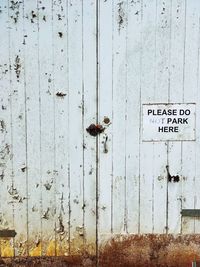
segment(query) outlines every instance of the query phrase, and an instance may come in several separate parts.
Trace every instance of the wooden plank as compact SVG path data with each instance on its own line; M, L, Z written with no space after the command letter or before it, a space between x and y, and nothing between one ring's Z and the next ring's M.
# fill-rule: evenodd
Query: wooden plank
M14 229L13 212L13 203L11 203L10 196L7 189L12 183L13 178L12 173L13 173L12 160L12 99L10 81L10 69L9 46L9 37L10 33L9 26L9 3L6 1L2 1L1 5L1 14L0 19L1 27L0 36L1 40L0 45L1 52L0 65L0 111L1 109L0 116L1 127L0 130L0 206L1 230L6 228L10 229ZM4 240L0 242L1 248L1 256L4 257L8 256L11 257L14 255L13 240Z
M170 54L170 27L171 5L170 1L157 1L156 16L156 29L155 44L156 48L155 57L156 62L155 81L155 86L154 97L158 102L162 102L167 103L169 100L169 76ZM167 233L168 229L168 211L167 188L166 169L167 161L168 143L163 142L159 143L155 143L154 146L154 211L154 233Z
M41 183L42 197L42 214L41 218L42 222L42 255L51 256L56 256L55 233L56 210L55 201L55 184L57 173L55 166L55 90L53 81L54 77L53 54L53 36L52 27L53 23L52 10L52 1L45 0L38 2L39 15L39 57L40 79L40 115L41 153L41 175L42 179ZM36 18L33 14L32 23L38 23ZM45 22L44 18L45 15Z
M38 39L39 19L39 15L37 7L37 2L29 0L24 2L24 27L23 36L24 54L24 58L26 97L26 118L27 140L27 164L26 169L28 181L28 205L27 209L28 221L28 252L30 256L41 256L42 237L41 228L42 213L41 206L41 156L41 138L40 134L41 130L40 119L40 84L39 79L40 75L39 70L39 43Z
M106 129L104 134L100 135L99 150L99 219L99 226L98 226L100 238L107 238L112 232L112 195L113 175L112 171L113 149L113 115L112 111L113 105L113 61L112 63L113 57L113 5L112 1L108 1L104 2L100 2L99 13L99 99L99 112L100 122Z
M68 66L68 18L67 20L68 12L68 6L66 5L66 1L53 1L53 47L54 69L54 77L53 81L54 85L55 111L55 159L56 181L56 255L69 255L69 183L69 179L68 175L69 171L69 107Z
M139 198L140 160L140 113L138 112L140 109L140 86L141 56L141 20L142 18L141 1L128 1L128 8L127 45L127 111L126 138L126 166L127 188L127 227L128 233L138 233L139 227Z
M184 54L184 73L183 80L184 84L182 97L184 102L196 102L198 93L198 75L199 61L198 57L199 49L199 10L200 6L198 1L192 1L186 3L186 18L185 31ZM184 142L182 148L183 153L182 166L182 171L184 179L182 190L183 201L182 202L182 209L193 209L197 208L196 205L195 193L196 191L196 179L198 180L196 176L196 151L197 147L195 142ZM187 234L195 232L195 219L187 218L183 218L182 223L182 232Z
M113 70L113 139L113 227L113 233L127 233L127 225L126 186L125 160L126 156L126 136L125 132L127 120L126 119L126 110L127 88L127 65L126 67L127 53L126 41L127 35L127 25L128 21L127 14L127 2L123 2L116 0L113 1Z
M77 254L82 250L84 242L83 215L83 141L83 104L82 100L83 90L83 74L82 63L83 59L82 40L82 1L78 0L68 2L68 37L69 69L69 140L70 144L69 148L70 158L70 253Z
M151 64L155 61L155 41L156 5L156 1L144 1L141 5L141 9L140 13L142 21L141 22L142 26L141 45L141 72L140 76L141 82L140 108L142 108L142 104L149 103L153 102L155 98L154 92L155 88L155 66ZM140 136L141 140L140 147L140 183L139 187L140 193L139 200L140 204L139 211L140 212L139 219L139 233L150 233L153 231L154 223L154 201L154 164L155 160L154 155L154 144L147 142L142 142L142 130L140 130ZM140 109L140 115L140 119L142 119L142 112ZM141 121L140 126L141 128Z
M185 22L185 2L178 0L172 2L171 13L171 18L170 57L170 71L169 88L170 92L169 99L171 103L182 103L183 77L184 50ZM171 233L176 234L181 232L181 215L180 213L182 200L181 191L183 181L182 173L182 146L181 142L170 142L168 153L168 160L169 170L171 175L179 175L181 180L177 183L171 182L168 183L168 232Z
M25 73L24 64L25 58L24 60L23 29L24 20L23 13L23 2L17 2L9 1L10 36L10 63L11 73L10 71L12 102L12 144L13 166L13 179L12 184L9 185L8 191L14 206L14 228L17 233L15 240L15 255L22 256L27 255L27 141L26 134L27 136L26 125L26 91L24 77Z
M96 25L96 21L97 1L92 0L90 1L84 1L82 6L83 10L82 25L83 32L82 41L82 47L83 58L82 69L83 73L82 104L82 137L83 159L83 195L83 204L82 208L83 212L84 236L84 250L92 254L96 254L97 217L96 208L97 198L96 185L97 187L96 178L97 171L96 168L96 138L91 136L86 132L86 128L92 123L95 123L97 118L97 91L96 89L97 85L96 68L97 64L96 37L97 32Z
M197 54L198 59L197 74L198 75L197 78L196 105L196 143L195 150L196 148L195 155L195 159L196 163L195 171L195 208L199 208L200 206L200 199L198 191L199 185L200 187L200 182L198 177L200 176L200 166L199 164L200 152L200 110L200 70L200 31L199 29L198 40L198 56ZM196 221L195 219L195 233L199 233L200 231L200 222L198 218ZM200 26L199 24L199 28L200 30Z

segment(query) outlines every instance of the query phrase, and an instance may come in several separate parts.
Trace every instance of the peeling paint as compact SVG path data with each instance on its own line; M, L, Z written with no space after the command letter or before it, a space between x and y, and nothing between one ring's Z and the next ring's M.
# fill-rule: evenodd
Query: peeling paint
M42 216L42 219L46 219L47 221L49 219L49 215L50 209L48 207L47 209Z
M125 14L123 6L124 8L124 2L120 2L119 4L118 2L118 27L119 33L124 24L125 20Z
M14 69L16 73L16 76L19 82L19 79L21 71L21 64L19 55L17 55L15 59Z
M0 120L0 131L3 133L6 129L6 125L4 121L5 120Z
M7 159L6 158L10 153L10 146L7 144L6 143L4 147L1 151L0 149L0 158L3 160Z
M56 95L57 96L62 98L66 96L66 93L61 92L57 92Z
M2 182L5 176L4 170L2 170L0 175L0 179Z
M56 229L57 233L59 233L61 235L65 234L65 228L63 222L63 217L61 213L58 217L59 225L60 226Z
M10 8L12 11L12 15L10 17L13 19L14 23L17 23L19 18L20 13L19 12L20 5L22 4L22 1L10 1L11 5Z
M44 185L44 187L47 189L45 190L49 190L47 191L51 190L53 183L53 179L49 182L47 181Z
M21 168L21 171L24 172L26 171L27 167L25 166Z
M62 38L63 37L63 33L62 32L58 32L59 37Z

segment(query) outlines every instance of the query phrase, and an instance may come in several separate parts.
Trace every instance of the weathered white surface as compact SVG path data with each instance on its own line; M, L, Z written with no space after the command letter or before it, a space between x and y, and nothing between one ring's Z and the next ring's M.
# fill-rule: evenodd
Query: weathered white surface
M200 1L194 0L186 1L134 0L120 1L116 0L98 1L93 0L11 1L2 0L0 4L1 39L0 46L0 123L0 207L1 229L16 229L17 235L13 244L7 241L1 244L1 252L3 256L12 256L14 246L16 255L66 255L77 252L84 247L94 252L101 236L121 233L191 233L199 231L199 221L191 218L181 218L181 208L199 208L200 198L198 190L200 173L199 162L200 149L199 40ZM175 137L170 141L143 142L142 131L142 105L149 103L196 103L196 141L177 141ZM92 136L85 130L91 123L100 123L106 130L97 137ZM175 182L173 176L178 176L179 181Z

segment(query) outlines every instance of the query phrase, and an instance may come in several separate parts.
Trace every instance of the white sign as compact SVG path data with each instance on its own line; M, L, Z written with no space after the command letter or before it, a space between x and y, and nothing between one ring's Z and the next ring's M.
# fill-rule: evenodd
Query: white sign
M193 141L195 140L195 131L196 125L195 121L196 111L196 104L173 104L143 104L143 118L142 123L143 137L143 141Z

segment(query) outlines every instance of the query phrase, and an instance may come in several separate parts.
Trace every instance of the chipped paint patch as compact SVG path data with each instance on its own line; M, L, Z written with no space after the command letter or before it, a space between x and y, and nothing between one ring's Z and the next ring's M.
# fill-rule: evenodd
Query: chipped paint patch
M118 29L119 33L121 29L122 28L124 27L124 23L126 19L125 16L124 7L124 3L123 1L119 3L118 4Z
M17 80L18 81L19 81L21 70L21 61L19 55L17 55L15 59L14 69L16 74Z

